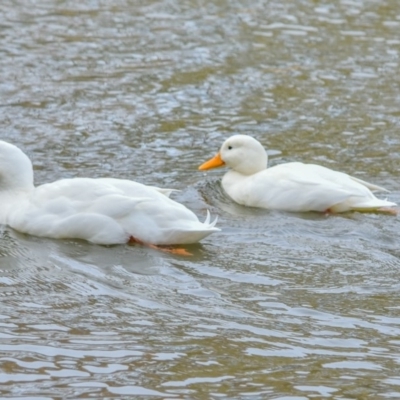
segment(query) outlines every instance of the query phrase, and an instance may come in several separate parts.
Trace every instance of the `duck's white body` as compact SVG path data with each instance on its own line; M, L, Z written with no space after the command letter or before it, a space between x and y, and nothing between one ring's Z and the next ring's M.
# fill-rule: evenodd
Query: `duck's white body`
M237 203L247 206L295 212L312 211L321 211L342 212L354 210L365 211L372 211L387 207L395 206L395 203L376 198L372 191L385 189L348 175L319 165L296 162L287 163L267 168L268 157L261 144L255 139L245 135L235 135L225 141L219 153L211 160L203 164L200 169L207 169L226 164L231 169L223 176L222 185L227 194Z
M215 223L210 223L208 216L204 224L186 207L168 198L170 190L155 188L132 181L107 178L94 179L84 178L63 179L55 182L34 187L32 165L28 157L14 145L0 141L0 224L6 224L21 232L37 236L53 238L73 238L82 239L99 244L112 244L125 243L132 239L151 244L165 245L194 243L220 229L214 227Z

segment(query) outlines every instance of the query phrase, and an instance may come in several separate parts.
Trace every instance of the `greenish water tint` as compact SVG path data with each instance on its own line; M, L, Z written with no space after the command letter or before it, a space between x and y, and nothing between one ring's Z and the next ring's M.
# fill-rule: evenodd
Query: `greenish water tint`
M134 246L100 247L77 241L58 241L28 237L2 226L0 240L0 394L1 398L52 399L100 398L253 399L369 399L400 398L399 219L393 216L357 213L328 217L316 214L291 214L250 209L233 204L220 189L221 170L205 174L197 171L197 166L214 154L226 136L247 132L267 146L272 164L288 161L316 162L389 188L388 199L400 203L400 75L400 2L386 0L296 1L128 1L3 1L0 6L0 99L1 137L24 149L33 160L37 184L72 176L112 176L182 190L174 196L204 219L207 209L219 217L221 232L190 248L194 257L179 258Z

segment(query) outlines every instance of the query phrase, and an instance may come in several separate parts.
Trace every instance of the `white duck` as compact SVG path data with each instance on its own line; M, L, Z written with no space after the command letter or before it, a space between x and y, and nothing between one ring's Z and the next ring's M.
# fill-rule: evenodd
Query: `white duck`
M198 168L202 171L225 165L232 169L223 176L222 185L227 194L237 203L247 206L294 212L312 211L327 212L344 212L352 210L365 211L373 211L388 207L397 206L392 202L376 198L371 191L385 189L341 172L335 171L319 165L296 162L286 163L267 168L268 157L262 145L255 139L246 135L234 135L226 140L215 157L204 163Z
M53 238L72 238L83 239L93 243L105 245L132 242L157 245L185 244L194 243L219 230L215 225L216 221L210 223L209 213L205 222L201 223L192 211L182 205L168 198L171 190L152 187L128 180L105 178L96 179L84 178L65 179L35 187L33 183L33 170L31 161L19 148L4 141L0 141L0 223L8 225L18 231L37 236Z

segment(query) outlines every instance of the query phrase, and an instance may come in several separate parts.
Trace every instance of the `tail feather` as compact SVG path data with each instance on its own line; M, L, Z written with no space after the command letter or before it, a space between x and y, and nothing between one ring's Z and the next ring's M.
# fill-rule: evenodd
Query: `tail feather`
M207 214L206 218L204 222L205 225L209 225L210 221L210 213L208 209L207 210Z
M210 227L214 228L217 223L218 219L218 216L216 216L213 222L210 223ZM221 229L217 228L215 228L219 230Z
M207 228L214 228L217 223L218 219L218 215L214 220L215 221L210 222L211 220L211 216L209 211L207 208L207 215L205 220L203 224L207 226ZM221 229L217 228L215 228L219 230Z
M191 226L190 227L186 226L181 228L177 228L173 230L168 234L166 234L161 241L157 244L161 245L180 244L189 244L198 242L213 233L220 231L220 229L215 226L217 222L218 218L216 217L212 223L210 213L207 209L207 216L204 222L199 221Z
M364 202L356 203L351 207L354 209L360 210L365 209L377 209L383 207L392 207L397 206L397 204L393 202L389 201L385 199L384 200L378 199L372 199L374 200L369 200Z
M365 181L355 177L351 176L351 179L357 182L371 190L372 192L377 191L390 192L390 191L382 187Z

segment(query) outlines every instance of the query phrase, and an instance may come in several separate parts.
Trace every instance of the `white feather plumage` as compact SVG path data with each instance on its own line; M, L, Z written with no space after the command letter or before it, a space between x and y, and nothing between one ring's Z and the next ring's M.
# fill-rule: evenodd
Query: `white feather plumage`
M145 185L129 180L106 178L95 179L85 178L65 179L34 187L32 163L18 147L0 140L0 223L5 224L21 232L37 236L53 238L73 238L82 239L99 244L111 244L126 243L132 237L145 243L162 245L194 243L219 230L215 226L216 220L210 223L210 217L208 212L205 223L200 222L194 213L181 204L169 199L172 189L162 189Z

